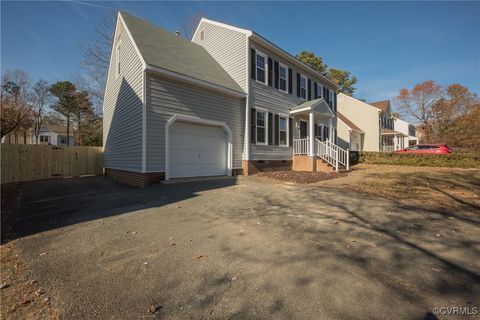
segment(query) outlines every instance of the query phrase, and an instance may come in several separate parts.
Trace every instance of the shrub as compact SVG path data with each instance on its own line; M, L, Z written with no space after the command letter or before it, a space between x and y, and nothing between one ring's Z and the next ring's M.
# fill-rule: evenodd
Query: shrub
M449 167L452 168L480 168L480 154L472 153L454 153L446 155L436 154L416 154L394 153L367 152L360 153L359 163L376 164L402 165L413 166Z

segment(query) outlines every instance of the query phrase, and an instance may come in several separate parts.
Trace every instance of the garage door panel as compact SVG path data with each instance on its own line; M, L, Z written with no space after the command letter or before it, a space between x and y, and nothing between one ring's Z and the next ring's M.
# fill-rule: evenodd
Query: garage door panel
M182 122L176 122L170 128L169 158L170 162L170 177L185 177L204 176L225 175L227 168L227 144L226 135L222 128L210 126L206 126Z

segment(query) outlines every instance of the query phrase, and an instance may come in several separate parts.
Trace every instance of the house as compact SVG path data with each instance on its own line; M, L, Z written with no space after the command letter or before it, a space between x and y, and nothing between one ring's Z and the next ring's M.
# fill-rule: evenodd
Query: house
M380 110L380 121L379 119L380 127L380 143L379 147L380 151L390 152L398 150L406 147L409 145L405 145L405 140L408 136L408 133L405 133L395 130L394 125L394 120L395 118L392 111L391 105L389 100L382 100L384 101L372 102L368 103Z
M123 12L118 12L103 107L104 136L104 163L106 175L133 185L143 185L165 179L202 176L250 174L268 167L289 167L295 170L319 170L347 166L348 153L336 145L337 126L336 107L336 84L253 31L202 18L191 41Z
M399 119L393 115L391 105L389 100L369 103L364 102L344 94L340 93L338 96L338 119L345 118L344 121L340 121L338 135L339 145L343 148L348 148L352 150L376 152L387 151L393 151L401 149L409 145L409 141L414 139L410 136L411 125L404 121ZM361 142L358 143L359 138ZM359 150L357 145L360 146Z
M394 129L395 131L400 132L404 134L403 138L403 142L402 142L398 145L400 145L404 148L408 147L409 146L415 145L419 143L419 139L416 134L416 127L408 122L403 120L398 117L395 116L393 117L394 121Z
M31 130L26 131L21 133L21 137L17 136L15 132L8 134L2 138L2 143L10 144L43 144L57 146L67 146L67 136L69 136L69 145L73 146L75 141L73 129L71 129L69 135L67 135L67 130L66 126L62 125L54 124L45 124L40 129L37 143L37 139Z

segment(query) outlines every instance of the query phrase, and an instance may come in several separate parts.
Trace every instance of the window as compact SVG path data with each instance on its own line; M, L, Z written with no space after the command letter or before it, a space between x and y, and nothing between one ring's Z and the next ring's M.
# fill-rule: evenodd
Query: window
M279 145L282 146L287 146L288 144L287 140L288 134L288 118L284 116L279 116Z
M58 136L58 137L60 140L60 144L67 144L67 137L65 136Z
M49 136L46 136L42 135L38 138L40 138L40 142L48 143L49 141Z
M334 101L334 91L333 91L329 89L329 104L332 110L335 110Z
M256 57L256 80L263 83L266 83L266 56L262 54L257 52Z
M281 64L279 64L279 89L282 91L287 92L287 86L288 70L286 66Z
M267 124L267 112L262 110L257 110L256 119L257 117L256 136L256 140L257 144L266 144L267 138L266 140Z
M205 31L203 28L200 32L200 40L203 41L205 37Z
M307 82L307 78L305 76L301 75L300 78L300 98L306 100L306 96L307 90L306 91Z
M118 77L120 75L121 71L121 63L120 59L121 49L121 44L122 44L121 40L120 40L116 48L116 76Z
M317 98L321 98L323 95L323 86L319 84L317 84L317 90L316 94Z

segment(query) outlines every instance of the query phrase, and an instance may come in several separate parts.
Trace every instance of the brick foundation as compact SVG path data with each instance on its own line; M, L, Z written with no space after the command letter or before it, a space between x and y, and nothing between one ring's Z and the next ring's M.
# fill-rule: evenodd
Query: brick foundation
M292 160L242 160L243 174L246 175L251 175L260 172L264 171L285 170L292 170Z
M110 177L115 180L121 183L136 187L144 187L152 183L160 182L166 178L164 172L153 172L145 173L129 171L119 170L115 169L105 168L105 175Z

